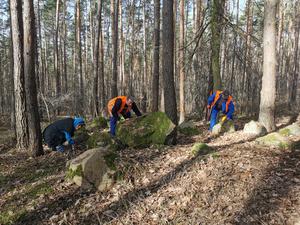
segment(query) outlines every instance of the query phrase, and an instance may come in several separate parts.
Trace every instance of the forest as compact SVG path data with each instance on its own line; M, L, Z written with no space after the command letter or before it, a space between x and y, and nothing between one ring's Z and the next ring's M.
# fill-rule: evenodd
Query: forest
M300 40L300 0L73 0L0 0L0 224L275 224L300 225L300 220Z

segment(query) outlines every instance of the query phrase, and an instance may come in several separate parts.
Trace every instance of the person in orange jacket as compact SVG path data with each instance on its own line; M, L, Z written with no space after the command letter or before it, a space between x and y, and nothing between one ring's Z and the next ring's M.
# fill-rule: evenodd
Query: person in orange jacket
M137 116L141 116L142 115L134 101L133 97L125 96L117 96L109 101L108 104L108 112L110 116L110 134L114 137L116 134L116 129L117 121L121 120L120 119L120 116L122 116L126 119L131 117L131 110L133 110Z
M222 119L222 122L225 122L226 118L228 120L232 120L234 111L235 110L231 95L230 94L228 90L220 91L219 90L210 95L210 97L209 95L207 108L211 109L210 123L210 127L209 130L212 130L215 125L217 122L217 118L219 111L223 111L221 112L225 115Z

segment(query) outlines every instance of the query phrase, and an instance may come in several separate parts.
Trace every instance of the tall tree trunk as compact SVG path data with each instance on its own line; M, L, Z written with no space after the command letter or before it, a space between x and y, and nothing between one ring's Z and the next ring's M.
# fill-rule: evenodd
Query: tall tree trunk
M22 7L22 2L15 0L10 0L11 19L11 23L13 46L13 51L14 73L14 82L15 104L16 131L17 147L20 148L24 148L28 147L28 134L26 112L26 100L24 82L24 69L23 46L23 30Z
M143 5L143 43L143 69L142 86L141 84L142 90L142 97L141 110L144 112L148 111L147 110L147 101L146 88L147 74L147 49L146 44L147 46L146 27L146 0L144 0Z
M35 156L39 156L43 154L42 140L40 122L38 102L37 99L36 76L35 69L35 59L36 45L35 38L36 40L35 21L34 8L33 4L33 0L24 0L24 70L26 89L26 102L28 122L29 138L29 144L30 152Z
M179 86L180 86L179 90L180 104L179 102L180 108L180 114L179 123L182 123L185 119L185 95L184 91L185 75L185 68L184 64L185 60L185 52L184 48L185 42L185 5L184 0L180 0L180 15L179 42L179 68L180 82Z
M153 67L152 88L152 110L153 112L158 111L159 101L159 67L160 41L160 0L155 0L154 5L154 21L153 42Z
M295 16L294 35L295 39L294 44L295 47L294 52L294 56L293 75L291 91L290 107L291 108L296 105L297 95L297 91L299 72L299 47L300 41L299 43L300 27L300 19L299 2L296 2L295 11Z
M265 0L264 11L264 29L263 44L264 48L263 71L262 83L260 107L259 120L266 128L269 132L275 130L275 114L274 116L275 108L275 96L276 92L275 88L276 68L276 7L279 0Z
M231 69L230 87L230 91L231 93L233 92L234 84L235 67L236 51L237 39L237 35L235 32L234 36L233 47L234 45L233 49L233 53ZM237 0L236 18L236 25L239 26L239 0Z
M82 64L82 53L81 34L81 5L80 0L76 0L76 38L77 46L76 50L77 54L77 62L76 64L78 69L77 70L77 75L79 87L79 95L80 95L77 100L78 101L79 101L78 113L81 114L83 113L83 109L82 108L84 101L84 90Z
M94 108L94 112L93 112L95 116L99 115L99 93L98 89L99 71L99 53L100 35L101 27L102 3L103 1L102 0L98 0L97 15L97 21L95 37L95 42L94 47L95 45L94 52L94 60L93 64L94 68L94 82L93 90ZM103 76L102 73L101 76Z
M55 31L54 56L54 67L56 79L56 97L59 97L61 94L61 85L60 76L59 59L59 48L58 43L59 25L59 18L60 4L60 0L56 0L56 14Z
M118 77L117 65L118 53L118 12L119 0L111 0L111 4L112 4L111 8L112 12L111 11L112 19L112 77L111 96L109 97L114 97L118 95L117 83Z
M63 62L64 80L64 87L65 93L68 93L68 82L67 59L67 25L66 21L67 7L67 0L64 0L63 3L64 16L63 19Z
M163 74L164 98L165 112L175 125L178 123L176 97L174 79L174 26L173 21L174 23L173 8L173 0L163 0L163 10L162 33L162 46L163 50L162 57L162 65L164 65L162 70Z
M42 24L41 26L40 4L40 0L38 0L37 3L37 26L38 30L39 44L38 43L39 49L39 55L38 60L39 70L38 74L40 83L39 86L39 90L43 95L45 92L45 79L44 68L43 51L43 41L41 29Z
M220 54L221 36L223 16L224 7L225 1L221 0L213 0L212 10L211 21L211 50L212 48L211 62L214 88L213 89L214 91L218 90L222 88L222 85L220 71Z

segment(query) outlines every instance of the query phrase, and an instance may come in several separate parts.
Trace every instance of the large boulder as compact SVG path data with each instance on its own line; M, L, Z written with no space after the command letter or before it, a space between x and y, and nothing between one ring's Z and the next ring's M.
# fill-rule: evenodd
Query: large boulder
M106 147L113 151L121 150L125 147L119 143L118 143L113 139L108 131L95 131L91 133L86 143L88 149L102 147Z
M257 136L262 136L268 133L267 132L267 131L265 127L259 123L260 122L254 121L253 120L248 123L246 123L244 127L243 132L247 134L251 134Z
M139 148L148 147L153 144L168 144L171 138L173 138L176 127L164 112L155 112L139 117L130 119L118 124L116 135L121 142L125 145L135 148Z
M234 123L232 120L228 120L226 121L222 124L223 123L219 123L214 126L212 130L212 134L213 136L217 136L223 133L228 133L226 132L230 133L235 132L235 128Z
M67 166L68 170L66 175L67 179L72 181L79 186L83 188L87 188L94 187L99 190L103 191L107 190L112 186L116 179L116 167L114 163L117 156L117 154L108 150L107 148L95 148L97 149L92 149L85 152L80 155L76 158L68 161Z
M104 130L102 129L108 128L108 119L107 121L104 117L100 116L96 118L89 124L88 123L87 129L90 130Z
M178 126L178 131L183 134L187 136L189 136L198 135L200 132L198 128L196 126L193 121L185 121Z
M256 141L259 145L275 147L286 149L287 148L291 148L293 147L293 143L286 137L276 132L274 132L267 135L256 139Z
M297 123L293 123L295 124L290 125L279 130L279 133L284 136L300 136L300 127Z

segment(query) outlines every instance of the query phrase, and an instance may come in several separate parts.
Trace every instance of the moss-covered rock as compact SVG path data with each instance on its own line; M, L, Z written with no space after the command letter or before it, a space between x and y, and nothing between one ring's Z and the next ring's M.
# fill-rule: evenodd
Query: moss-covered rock
M230 133L235 132L235 128L234 123L232 120L226 120L223 124L221 123L216 124L213 128L212 131L212 135L217 136L223 133L228 133L226 132Z
M111 150L113 151L117 151L123 149L124 147L125 146L121 145L112 139L111 135L108 132L104 131L103 132L95 131L89 137L86 143L88 149L100 147L107 147Z
M73 138L76 143L85 143L89 138L90 137L86 129L84 128L79 129L81 130L76 131Z
M285 149L287 148L291 148L293 147L293 143L286 137L276 132L274 132L262 137L261 137L255 140L259 145L268 146L276 147Z
M96 118L88 125L88 129L99 129L97 130L108 128L108 121L103 117L100 116Z
M256 121L251 120L253 121L249 121L251 122L245 124L243 131L246 134L251 134L257 136L261 136L267 134L267 131L265 127L258 122Z
M182 123L178 126L178 131L183 134L187 136L191 136L200 134L200 131L199 130L192 121L186 121Z
M199 155L205 155L211 152L212 152L213 149L206 144L204 143L198 143L194 144L191 150L191 151L194 156Z
M76 158L72 160L67 163L67 168L66 178L67 178L83 188L94 187L101 191L108 190L114 183L116 179L116 168L115 161L118 156L116 153L112 152L107 148L97 148L95 149L91 149L83 153Z
M164 144L168 143L168 138L171 136L175 129L175 126L165 113L161 112L155 112L139 117L130 119L118 124L117 131L117 136L122 143L130 147L139 148L148 147L153 144Z
M300 134L300 126L298 124L294 123L295 124L290 125L279 130L279 133L284 136L299 136Z

